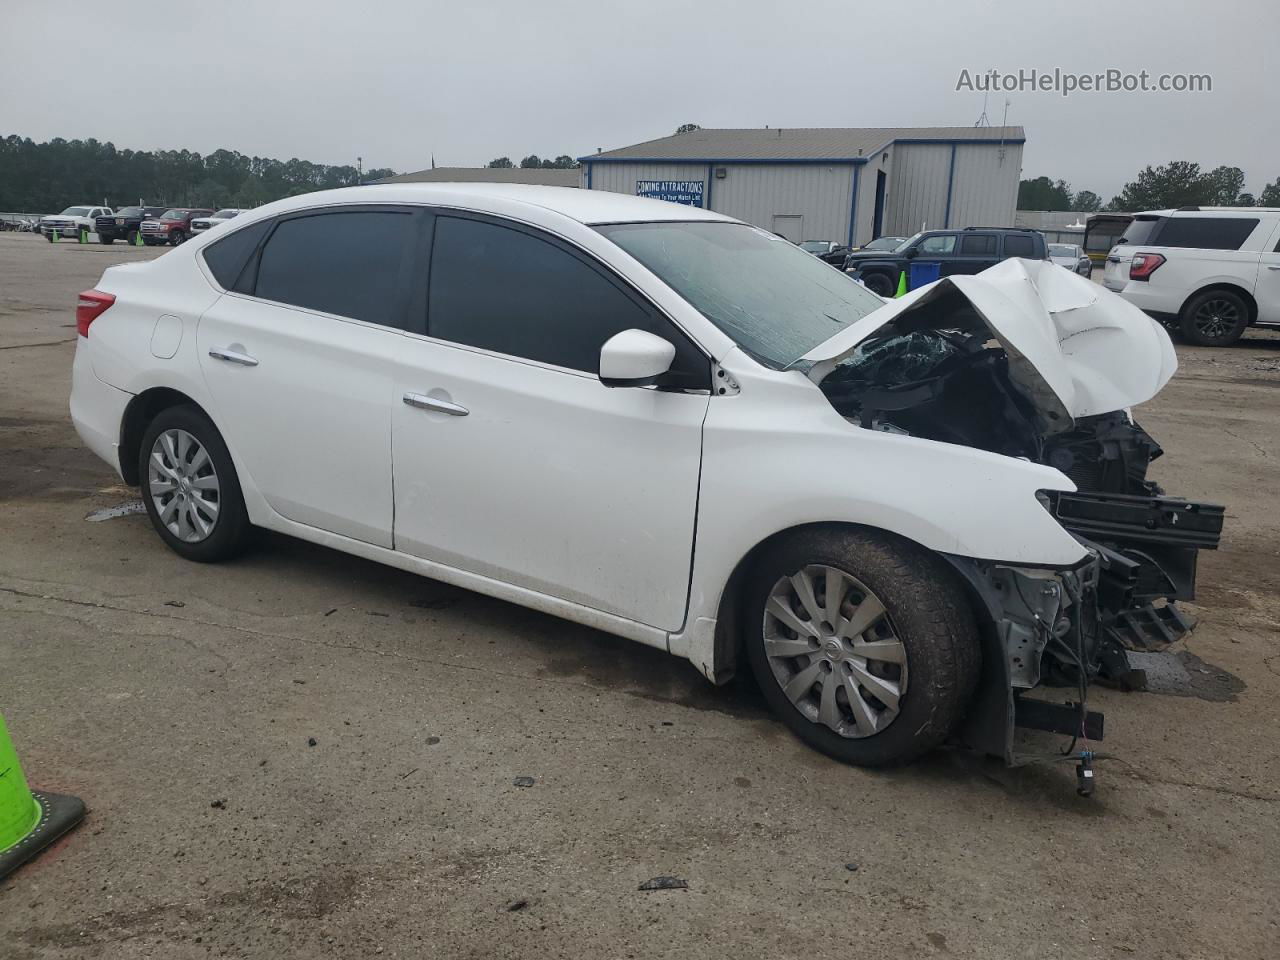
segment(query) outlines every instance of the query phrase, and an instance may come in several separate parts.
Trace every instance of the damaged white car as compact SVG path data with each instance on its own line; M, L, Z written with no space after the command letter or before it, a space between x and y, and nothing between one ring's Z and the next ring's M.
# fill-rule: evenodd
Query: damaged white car
M80 301L71 411L82 439L141 490L159 537L190 560L223 560L245 548L256 525L563 616L685 656L716 683L749 666L780 718L807 743L838 759L872 766L906 761L950 739L1016 762L1015 724L1099 739L1101 718L1084 710L1084 687L1101 672L1131 681L1124 649L1163 643L1187 629L1172 601L1193 595L1196 549L1217 545L1222 509L1164 497L1145 475L1159 448L1125 411L1155 395L1176 369L1169 338L1155 322L1114 295L1051 264L1010 260L979 275L950 277L889 304L783 239L707 211L604 192L487 184L396 184L324 192L264 206L151 262L112 267ZM1022 696L1047 680L1080 690L1070 706Z

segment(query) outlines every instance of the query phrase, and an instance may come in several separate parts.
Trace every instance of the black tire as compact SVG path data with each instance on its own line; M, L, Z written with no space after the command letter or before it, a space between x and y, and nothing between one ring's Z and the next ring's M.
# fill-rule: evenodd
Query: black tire
M1183 337L1190 343L1205 346L1228 346L1239 340L1250 321L1250 308L1243 298L1232 291L1219 289L1202 292L1191 298L1183 308L1179 321L1179 329Z
M863 275L861 279L865 287L874 293L882 297L892 297L896 291L895 282L888 274L876 271Z
M112 236L105 236L99 232L98 237L98 241L100 244L109 245L113 244L115 238Z
M154 528L169 547L184 558L199 562L216 562L229 559L241 553L250 544L252 531L234 465L224 442L215 426L201 410L192 404L165 408L153 419L144 432L140 448L138 467L144 505ZM219 485L218 512L211 531L202 541L191 543L178 538L160 519L155 502L149 491L149 462L152 450L161 434L175 428L185 431L196 439L208 453L217 476Z
M981 650L972 610L957 577L942 559L913 543L878 531L831 528L815 528L797 533L774 546L756 566L748 580L744 617L746 654L765 699L787 727L808 745L835 759L860 766L877 767L903 764L939 746L956 728L966 713L977 685L981 662ZM880 731L859 738L846 737L804 714L788 697L765 652L765 615L770 593L779 580L812 565L830 566L858 580L885 605L887 628L906 650L907 681L897 716Z
M48 242L53 243L55 242L54 233L50 232L45 235Z
M186 234L181 231L173 231L170 236L170 243L175 247L186 241Z

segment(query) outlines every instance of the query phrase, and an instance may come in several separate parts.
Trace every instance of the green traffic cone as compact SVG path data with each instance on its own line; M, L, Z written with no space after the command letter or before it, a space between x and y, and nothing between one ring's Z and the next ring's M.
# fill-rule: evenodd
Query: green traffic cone
M0 715L0 880L31 859L81 821L85 812L84 804L77 798L31 790L28 786L3 720Z
M140 229L135 231L133 245L140 247L144 245Z
M901 271L899 283L895 294L895 298L902 297L908 292L906 271Z
M50 231L48 235L49 242L55 243L58 241L59 235L59 230L55 228Z
M79 233L79 238L78 242L81 244L88 244L88 233L85 228L81 227Z

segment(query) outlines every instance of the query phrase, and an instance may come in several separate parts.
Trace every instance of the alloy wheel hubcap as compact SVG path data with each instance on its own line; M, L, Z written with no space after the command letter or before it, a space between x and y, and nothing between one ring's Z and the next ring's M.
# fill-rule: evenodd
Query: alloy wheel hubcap
M198 439L186 431L174 428L160 434L153 445L148 462L148 481L149 493L159 521L178 539L190 543L201 542L211 535L216 525L220 507L220 486L216 470L208 453Z
M813 723L820 723L845 738L862 738L882 732L898 717L902 697L907 691L907 654L880 599L852 575L826 565L809 565L790 576L780 577L770 592L764 613L763 644L773 675L792 704Z
M1236 324L1239 318L1239 312L1236 305L1226 300L1216 299L1205 302L1196 313L1195 324L1198 330L1208 338L1219 338L1227 334Z

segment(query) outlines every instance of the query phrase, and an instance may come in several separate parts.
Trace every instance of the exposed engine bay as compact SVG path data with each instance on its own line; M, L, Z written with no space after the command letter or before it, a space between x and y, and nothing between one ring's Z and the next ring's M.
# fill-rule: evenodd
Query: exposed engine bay
M1152 319L1094 284L1051 264L1008 261L977 276L947 278L876 311L879 321L852 335L839 353L810 359L808 371L838 413L861 428L975 448L1054 467L1075 483L1076 492L1042 491L1041 504L1088 550L1088 558L1069 570L1014 567L970 558L948 557L981 600L988 619L985 659L999 658L1002 670L988 670L966 734L971 745L1018 762L1011 740L1014 724L1091 740L1102 739L1102 717L1084 708L1088 683L1099 677L1127 688L1143 688L1144 675L1131 667L1127 652L1162 650L1193 627L1175 602L1194 598L1197 552L1218 547L1224 508L1167 496L1146 474L1163 449L1124 409L1154 396L1177 367L1168 337ZM1063 705L1021 696L1040 684L1076 687L1079 702Z

